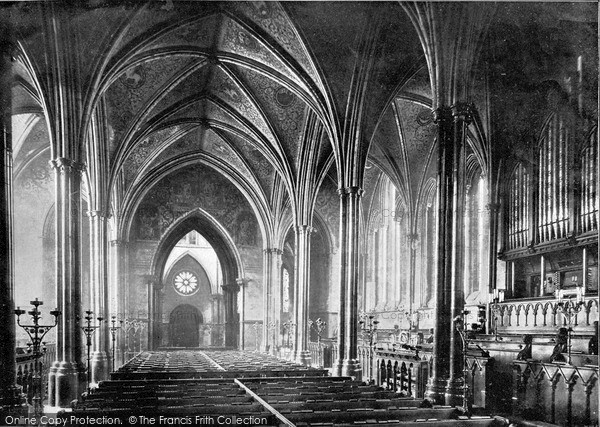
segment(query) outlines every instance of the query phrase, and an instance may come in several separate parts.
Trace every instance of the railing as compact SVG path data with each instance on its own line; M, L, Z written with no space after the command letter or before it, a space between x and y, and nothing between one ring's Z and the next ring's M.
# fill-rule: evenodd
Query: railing
M495 362L494 358L483 356L468 355L466 360L468 369L466 382L470 389L471 403L478 407L491 409L490 408L500 409L500 401L505 402L510 399L510 395L503 397L503 391L506 395L506 384L511 382L509 377L504 384L495 372Z
M536 327L538 331L546 330L545 332L555 332L557 327L564 326L564 321L558 309L557 303L554 298L536 298L538 299L506 301L498 304L499 311L497 328L499 333L505 332L510 333L523 333ZM578 314L574 320L574 331L576 335L578 329L582 329L592 331L594 321L598 320L598 298L590 298L585 302L584 309Z
M514 361L512 366L514 374L513 387L513 414L531 420L540 420L554 424L571 426L590 425L597 425L598 419L598 365L575 366L559 363L546 363L534 361Z
M387 350L375 349L376 381L377 384L387 389L407 396L411 396L417 398L423 398L429 376L429 368L430 362L428 356L416 356L414 352L399 350Z
M26 348L18 347L16 350L16 383L21 386L24 394L27 396L27 401L32 404L33 392L34 388L33 381L34 365L35 361L33 355L27 352ZM46 345L47 350L40 359L42 371L41 375L42 381L42 386L41 390L46 390L49 371L51 365L56 359L56 345L52 343Z

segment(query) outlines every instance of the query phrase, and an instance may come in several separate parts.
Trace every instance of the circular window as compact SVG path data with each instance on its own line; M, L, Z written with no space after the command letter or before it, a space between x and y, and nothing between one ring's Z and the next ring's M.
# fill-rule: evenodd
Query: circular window
M186 271L182 271L175 276L174 283L174 287L177 292L182 295L191 295L195 293L198 289L198 281L196 277L193 273Z

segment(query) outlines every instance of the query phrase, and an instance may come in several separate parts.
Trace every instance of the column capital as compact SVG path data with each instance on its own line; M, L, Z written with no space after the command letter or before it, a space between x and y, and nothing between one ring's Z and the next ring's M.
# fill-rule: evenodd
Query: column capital
M77 162L73 160L62 157L58 157L50 161L50 165L58 171L64 174L67 170L70 172L77 172L81 173L85 170L86 166L84 163Z
M499 211L500 205L499 203L489 203L485 205L486 210L489 212L495 213Z
M337 193L341 196L354 194L359 196L359 197L363 195L364 194L364 190L360 187L356 186L350 186L348 187L338 188Z
M475 110L475 107L473 103L457 102L450 107L452 112L452 116L456 122L461 121L468 123L472 122Z
M239 291L240 287L241 286L237 283L229 283L231 284L227 284L221 285L222 289L226 292L231 293L235 293Z
M274 254L279 255L283 254L283 251L281 249L277 248L266 248L262 251L266 254Z
M102 210L89 210L86 212L89 218L98 218L102 220L110 219L111 215L108 211Z
M449 122L452 117L452 111L450 107L444 106L440 106L432 111L433 115L433 119L434 123L439 125L440 124L447 122Z
M120 246L126 247L129 243L128 241L121 239L115 239L110 241L111 246L118 247L122 247Z
M295 227L297 232L300 233L305 233L309 234L315 232L316 230L315 228L309 225L305 224L300 224L302 225L296 225Z

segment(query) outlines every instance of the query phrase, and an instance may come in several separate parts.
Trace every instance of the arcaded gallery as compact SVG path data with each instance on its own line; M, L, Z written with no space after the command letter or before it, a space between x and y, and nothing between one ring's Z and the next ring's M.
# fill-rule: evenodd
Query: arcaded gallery
M0 219L0 425L87 425L452 426L598 426L598 6L595 2L258 1L126 0L46 1L0 2Z

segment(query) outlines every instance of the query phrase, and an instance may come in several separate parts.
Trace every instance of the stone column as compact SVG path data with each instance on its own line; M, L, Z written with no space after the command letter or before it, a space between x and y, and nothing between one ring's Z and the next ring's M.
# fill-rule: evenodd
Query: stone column
M110 341L109 323L110 317L108 309L109 305L108 296L107 275L106 238L107 227L105 212L94 210L88 212L90 223L90 266L91 270L90 279L90 305L95 317L101 317L105 320L100 322L100 326L93 336L91 358L91 383L96 384L107 379L110 370L111 362L109 357Z
M82 358L82 334L80 321L81 315L81 285L80 217L81 203L80 192L82 165L72 160L60 157L52 161L56 174L55 205L57 222L56 227L56 278L57 306L62 313L56 329L57 345L57 359L50 368L49 378L48 405L52 407L68 408L72 400L77 399L86 387L86 370Z
M281 337L280 333L281 315L281 291L282 293L281 284L282 286L281 278L282 258L283 250L276 248L272 248L271 251L272 263L271 261L272 272L271 276L272 288L271 295L272 299L271 310L272 308L271 320L275 325L270 333L270 337L272 349L272 353L275 354L277 347L283 345L280 341Z
M0 141L1 147L0 162L0 327L0 373L0 416L13 415L18 416L27 414L27 408L21 392L21 387L16 384L16 366L15 353L16 341L15 330L16 326L14 310L14 277L12 221L13 212L12 189L12 180L13 176L12 167L11 99L12 66L10 53L7 44L2 43L0 47ZM0 29L6 36L5 40L10 40L9 30L2 25Z
M160 293L163 285L152 275L146 275L144 278L148 291L148 328L147 335L148 339L147 350L154 350L158 347L160 343L158 335L159 329L158 323L160 312Z
M309 293L310 271L310 244L312 228L307 225L300 225L296 227L295 276L294 322L296 325L296 333L294 339L295 360L305 365L310 365L311 359L310 353L308 350L308 337Z
M451 112L446 108L441 108L435 111L435 121L438 126L438 141L437 196L438 202L437 235L437 248L438 256L436 280L436 311L433 350L433 359L432 370L425 395L429 399L436 403L443 403L445 399L445 392L449 370L450 335L453 321L450 317L450 274L449 263L444 255L451 252L448 247L452 237L450 228L452 207L452 167L453 161Z
M238 332L239 322L237 310L237 298L240 286L236 283L222 285L224 293L225 313L225 347L237 348L238 344Z
M123 321L121 328L116 334L115 351L115 369L121 366L126 349L125 322L129 316L126 311L128 308L127 299L127 292L125 286L127 282L125 277L126 273L126 251L127 241L117 239L110 241L110 262L109 266L110 274L110 306L116 309L117 320Z
M464 200L464 170L463 151L464 131L470 115L469 107L463 104L458 104L452 107L439 107L435 112L435 120L438 126L438 219L436 297L436 314L434 344L434 362L425 397L435 402L453 405L460 404L464 382L462 376L462 363L460 338L455 329L453 319L461 313L464 303L462 272L463 213L462 208Z
M358 297L359 262L359 233L360 227L359 220L360 202L363 190L358 187L349 187L340 191L341 201L341 215L340 242L341 248L340 303L338 333L339 358L335 367L334 373L338 375L361 377L361 367L357 357L358 331L358 309L357 305Z
M262 340L261 351L265 353L269 351L269 330L268 325L271 319L271 295L273 291L272 274L272 260L271 253L272 249L268 248L263 250L263 313L262 336Z
M457 406L462 404L463 390L465 383L463 372L462 344L460 336L455 327L454 319L458 318L462 319L462 313L464 309L465 296L464 291L464 264L463 260L464 250L464 208L466 188L465 167L466 160L464 146L466 129L471 118L471 111L469 106L465 104L457 104L452 107L453 127L452 207L451 226L452 231L450 265L451 281L451 309L450 314L451 322L450 349L450 371L445 396L445 405Z

